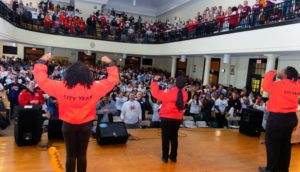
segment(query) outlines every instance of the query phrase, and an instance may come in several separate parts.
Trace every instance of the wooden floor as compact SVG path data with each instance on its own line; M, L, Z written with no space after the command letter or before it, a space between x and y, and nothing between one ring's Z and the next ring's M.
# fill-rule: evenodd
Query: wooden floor
M199 129L180 129L179 143L178 162L165 164L161 162L161 149L160 130L156 129L143 129L139 130L130 130L130 132L135 138L135 140L129 140L126 145L110 146L99 146L93 138L90 139L88 150L88 172L96 172L100 171L107 172L158 172L162 171L171 172L190 172L194 171L201 172L256 172L259 166L265 165L265 147L260 142L258 138L252 138L239 134L237 130ZM38 146L26 147L16 147L12 133L5 133L5 131L0 131L1 135L0 140L0 172L49 172L53 171L50 165L50 157L45 149ZM291 168L290 172L300 172L300 145L293 145ZM62 162L65 163L65 148L63 142L54 142L52 146L56 146L61 156ZM47 143L46 134L43 134L42 143Z

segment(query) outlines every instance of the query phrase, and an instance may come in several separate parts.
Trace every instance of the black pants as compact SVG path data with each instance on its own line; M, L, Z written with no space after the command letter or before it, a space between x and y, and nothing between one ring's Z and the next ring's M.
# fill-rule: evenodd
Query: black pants
M279 171L282 172L287 172L289 171L289 167L291 154L291 137L293 129L296 127L298 122L297 118L296 113L289 113L285 114L275 113L270 113L267 121L266 132L266 137L267 163L267 169L271 171L271 172L275 172Z
M218 125L219 128L223 128L225 125L227 128L228 124L227 126L227 121L225 117L225 114L217 113L216 114L216 118Z
M178 141L178 132L180 125L181 122L176 120L167 120L165 119L161 121L162 137L162 158L164 159L168 159L168 157L173 158L171 159L176 159L177 155ZM169 155L169 151L170 141L171 143L171 148L170 157Z
M92 122L90 122L78 125L66 123L67 122L63 122L62 128L62 132L64 137L64 141L66 145L66 154L67 152L66 161L66 172L75 172L76 164L76 160L77 162L77 172L85 172L86 170L87 165L86 154L89 140L92 127Z

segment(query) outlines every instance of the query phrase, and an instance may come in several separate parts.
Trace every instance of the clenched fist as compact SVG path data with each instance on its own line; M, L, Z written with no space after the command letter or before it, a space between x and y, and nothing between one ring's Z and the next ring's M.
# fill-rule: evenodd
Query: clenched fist
M112 61L109 57L105 56L104 55L101 59L101 61L105 63L106 64L108 64L112 62Z
M40 59L46 61L48 61L51 57L51 53L47 53L43 55Z

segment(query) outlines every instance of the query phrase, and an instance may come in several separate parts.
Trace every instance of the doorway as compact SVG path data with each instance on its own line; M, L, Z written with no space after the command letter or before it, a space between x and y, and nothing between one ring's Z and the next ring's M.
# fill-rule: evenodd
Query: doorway
M127 56L126 60L125 61L125 65L127 68L136 69L140 69L141 63L141 58L139 57L131 56Z
M220 61L222 60L218 59L214 59L216 58L212 59L211 60L210 73L210 77L209 82L214 85L218 85L219 79L220 65Z

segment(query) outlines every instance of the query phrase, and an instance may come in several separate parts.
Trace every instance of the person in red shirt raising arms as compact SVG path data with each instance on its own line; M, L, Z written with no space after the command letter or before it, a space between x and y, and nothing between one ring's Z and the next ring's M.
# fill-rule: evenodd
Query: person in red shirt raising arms
M263 86L263 90L269 93L269 101L267 107L269 114L266 127L266 136L265 140L267 153L267 167L259 167L260 172L288 172L289 168L291 153L291 137L293 129L297 126L298 121L296 113L298 106L298 101L300 94L300 84L297 83L298 77L298 73L296 69L290 66L278 72L277 77L281 80L273 81L276 75L276 71L271 71L266 74L264 79Z
M58 102L59 115L59 119L63 121L62 130L66 147L66 172L75 172L75 166L77 163L77 172L85 172L87 165L86 154L92 126L92 121L95 120L96 114L96 105L99 100L114 88L119 81L119 75L118 68L113 63L111 59L106 56L102 57L101 61L106 64L108 64L107 71L108 75L107 78L99 81L94 81L92 73L86 65L80 62L76 62L67 68L63 81L57 81L49 79L47 73L47 67L45 64L50 58L52 54L48 53L41 57L34 66L34 76L39 87L49 95L56 98Z
M158 82L161 76L155 76L151 84L151 92L153 97L162 102L162 106L159 112L159 116L161 120L162 136L162 161L167 163L169 158L174 162L178 161L177 160L178 136L178 132L180 125L183 118L183 110L188 99L188 95L184 88L186 84L186 79L182 76L176 77L176 87L171 89L166 92L159 89ZM171 152L169 156L169 145L171 141Z

